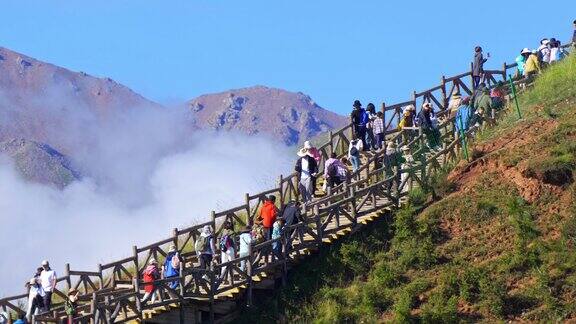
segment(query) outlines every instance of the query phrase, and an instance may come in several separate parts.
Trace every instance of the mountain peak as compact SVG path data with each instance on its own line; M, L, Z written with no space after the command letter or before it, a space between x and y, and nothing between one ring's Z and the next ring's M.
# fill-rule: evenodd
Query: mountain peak
M318 105L307 95L301 92L292 92L276 88L259 85L249 87L230 90L218 93L203 95L188 102L187 107L191 112L194 119L195 126L202 129L228 130L237 130L250 135L261 133L280 140L289 145L293 145L326 131L344 126L347 122L347 118L324 109Z

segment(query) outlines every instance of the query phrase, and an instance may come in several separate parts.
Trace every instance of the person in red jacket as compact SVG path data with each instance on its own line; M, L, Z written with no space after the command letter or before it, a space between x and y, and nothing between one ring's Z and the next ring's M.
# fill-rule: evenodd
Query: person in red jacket
M148 265L145 269L143 273L144 289L145 293L141 301L142 303L146 303L150 298L153 304L156 300L157 294L155 285L153 282L156 280L160 279L160 272L158 266L158 262L152 257Z
M262 224L264 232L264 236L265 240L270 240L271 238L272 229L273 225L276 220L278 212L278 209L275 205L276 196L270 195L265 201L260 211L259 217L256 223Z

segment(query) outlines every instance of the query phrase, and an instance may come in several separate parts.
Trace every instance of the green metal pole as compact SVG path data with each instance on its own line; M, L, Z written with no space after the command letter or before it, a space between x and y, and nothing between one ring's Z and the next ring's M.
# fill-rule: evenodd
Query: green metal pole
M460 115L458 115L458 120L460 127L459 126L460 131L461 139L464 151L464 155L467 161L469 160L468 152L467 147L467 143L465 133L463 127L462 116Z
M521 112L517 98L515 86L513 82L512 77L513 76L509 75L509 80L511 87L512 92L514 99L519 119L522 119L522 115Z

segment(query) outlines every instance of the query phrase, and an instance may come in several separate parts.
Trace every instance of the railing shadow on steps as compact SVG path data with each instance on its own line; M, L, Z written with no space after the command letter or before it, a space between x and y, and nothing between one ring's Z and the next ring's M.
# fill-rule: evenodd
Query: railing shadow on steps
M385 117L386 141L402 142L406 138L410 139L405 143L413 155L421 157L415 162L393 170L391 175L380 162L385 150L374 153L347 181L333 189L331 194L305 205L302 222L289 226L282 238L261 243L251 247L247 255L222 264L216 264L211 270L203 270L194 266L199 263L193 247L203 226L210 225L216 235L220 233L225 222L232 222L238 226L251 225L267 195L276 195L281 208L290 201L299 199L297 174L293 173L285 177L280 175L277 187L253 195L245 194L245 204L220 212L212 212L210 221L183 229L173 229L170 237L143 247L133 247L132 256L103 265L98 265L98 271L74 271L66 263L64 276L57 279L54 306L50 313L34 316L37 322L55 323L66 317L63 304L67 291L73 288L80 291L78 314L74 319L75 323L96 323L125 322L135 319L142 320L144 311L163 306L177 304L191 298L209 303L211 321L214 321L213 303L219 295L241 288L246 290L245 297L247 304L251 304L254 281L269 271L280 270L284 279L288 263L322 246L323 242L343 231L357 227L359 219L378 210L398 207L400 199L416 186L425 187L430 177L441 170L442 165L457 160L461 149L461 140L453 127L454 117L450 117L447 111L448 103L455 89L470 95L474 90L472 73L469 71L452 77L442 77L440 85L421 92L413 91L411 100L388 106L383 103L381 109ZM440 109L437 116L444 117L444 122L440 124L442 149L429 156L425 156L425 136L420 128L395 129L394 125L400 121L403 106L413 105L419 109L425 101L433 103ZM157 302L144 304L140 302L142 282L139 277L151 257L159 261L166 257L170 245L175 245L185 261L181 265L180 277L159 280L154 283L164 298ZM324 163L334 151L340 157L346 155L350 141L355 137L350 124L329 134L329 140L318 148L321 154L320 173L322 177ZM15 314L25 314L28 293L0 299L0 310ZM502 65L502 70L485 70L483 80L490 88L500 81L507 81L508 70L516 68L516 63ZM275 244L281 244L281 253L271 253ZM172 289L169 284L176 281L178 288Z

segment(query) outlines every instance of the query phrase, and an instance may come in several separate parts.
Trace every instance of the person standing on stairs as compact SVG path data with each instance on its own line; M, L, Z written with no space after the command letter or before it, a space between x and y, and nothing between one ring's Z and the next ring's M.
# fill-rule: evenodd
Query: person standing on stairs
M415 125L416 110L414 105L409 105L404 108L402 118L398 125L398 130L401 130L404 144L408 144L412 140L414 136L414 130L404 128L409 127L414 127Z
M405 170L413 166L414 166L414 161L415 163L413 156L410 152L410 148L406 145L405 145L401 147L402 153L402 155L403 161L401 165L401 170ZM405 173L401 173L400 183L404 185L402 189L402 193L408 192L410 188L409 189L408 183L406 183L408 177L408 173L404 172Z
M383 118L384 116L382 111L376 112L376 116L372 123L372 131L373 129L375 143L374 144L374 149L379 150L382 148L384 140L385 134L384 126L384 122Z
M213 257L216 251L214 239L212 232L212 229L210 225L205 225L201 230L201 234L197 239L195 243L195 250L197 254L199 261L200 265L200 269L210 270L211 265Z
M272 250L273 254L276 258L276 259L280 260L283 258L282 251L282 237L284 230L284 221L282 218L278 218L274 223L272 231L271 239L274 240L279 239L279 241L273 242L272 245Z
M30 279L26 286L28 287L29 291L27 308L26 317L30 323L33 315L37 315L43 308L43 300L44 292L40 283L40 279L36 276Z
M418 118L420 126L427 139L428 143L428 147L432 150L438 150L440 142L438 131L432 121L433 113L433 108L431 103L427 102L424 103L420 112L418 115Z
M540 45L537 50L538 52L538 58L540 65L541 68L544 69L548 67L550 62L550 56L551 52L550 47L550 40L549 40L545 38L541 40Z
M235 260L235 249L234 239L235 235L233 225L231 222L225 222L221 234L219 241L219 246L221 253L221 264ZM234 268L231 266L221 267L221 278L225 277L227 270ZM233 273L229 273L230 277L228 278L231 284L233 281Z
M448 106L449 115L450 117L455 116L456 113L461 104L462 98L460 92L456 89L455 89L450 98Z
M316 161L317 165L319 165L321 160L321 155L318 149L311 144L310 141L305 141L304 144L304 149L307 149L310 154L314 159ZM317 188L317 177L312 177L312 186L313 188ZM313 197L316 197L315 190L314 190L313 194L312 192Z
M401 164L405 162L404 158L401 155L396 148L396 144L392 141L390 141L387 146L386 151L384 157L384 169L386 178L393 176L395 177L388 183L388 190L391 190L393 186L399 188L401 176L399 170Z
M318 166L316 161L310 153L308 149L304 148L299 150L297 154L300 157L297 161L294 169L299 175L299 190L302 200L305 204L311 201L313 197L316 188L312 186L314 182L313 178L317 176L318 170Z
M489 94L489 89L486 87L482 87L480 95L475 98L474 106L476 114L480 116L481 120L486 121L489 125L493 125L495 122L495 110L493 105L492 100Z
M271 238L271 233L273 225L278 215L278 209L275 205L276 198L274 195L270 195L265 199L262 207L260 210L259 217L257 220L257 224L262 224L263 230L264 240L269 241ZM310 159L313 160L313 158Z
M239 236L239 258L243 258L249 256L249 254L250 248L254 241L251 234L252 228L249 224L244 229ZM247 260L241 260L240 263L240 270L242 271L246 271L246 266Z
M533 50L528 57L525 64L524 73L525 77L529 83L532 79L533 79L535 75L540 74L541 70L540 64L538 60L537 50Z
M165 278L180 277L180 265L184 263L175 245L171 245L163 265L162 270L163 277ZM176 280L169 283L169 287L172 289L177 289L180 281Z
M342 180L340 176L339 168L347 168L337 157L336 153L332 152L328 160L326 160L324 167L324 174L326 178L327 188L333 188L341 184Z
M366 112L362 107L360 100L355 100L353 104L353 110L351 114L351 124L352 122L355 138L361 140L364 148L367 149L366 140L366 125L368 120L368 116Z
M531 53L531 52L528 48L524 48L520 53L520 55L516 57L515 62L516 60L517 66L517 78L521 77L524 75L524 71L527 59Z
M476 88L480 83L484 73L483 65L487 60L487 58L484 58L482 53L482 49L480 46L476 46L475 51L474 58L472 66L472 74L474 82L474 88ZM488 52L487 56L490 57L490 55Z
M78 313L77 306L78 308L78 299L79 291L73 288L71 289L70 289L67 295L68 296L65 302L65 306L64 306L66 314L68 315L68 319L67 323L70 324L74 324L74 320L73 319Z
M160 272L158 268L158 263L155 258L151 258L148 263L148 265L143 272L143 278L145 294L141 300L141 303L146 304L149 300L153 303L155 302L158 294L156 284L153 282L161 278Z
M52 294L56 286L57 280L57 275L55 271L51 269L48 261L44 260L42 263L43 270L39 276L41 285L44 292L43 299L43 304L44 308L43 311L47 312L51 310L51 304Z
M348 153L348 158L350 162L352 165L353 172L355 172L359 169L361 164L360 157L360 152L362 151L363 147L363 143L359 139L355 139L350 142Z
M376 149L375 136L374 129L373 131L374 124L374 120L375 120L377 116L375 111L375 107L373 103L369 103L367 106L366 110L366 114L368 118L367 120L366 129L366 139L367 149L370 150Z

